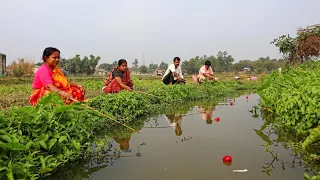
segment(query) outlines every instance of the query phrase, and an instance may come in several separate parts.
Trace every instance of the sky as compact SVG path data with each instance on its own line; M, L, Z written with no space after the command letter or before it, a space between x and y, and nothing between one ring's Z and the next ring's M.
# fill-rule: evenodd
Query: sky
M52 46L60 49L62 58L71 58L78 54L83 57L91 54L101 57L100 63L109 63L124 58L131 64L134 59L138 59L140 65L145 64L162 62L171 63L174 57L178 56L183 60L188 60L194 56L215 55L220 51L226 51L235 58L235 62L246 59L253 60L263 57L280 58L279 50L269 42L284 34L295 35L298 28L319 23L320 19L319 9L320 5L320 0L189 0L72 0L0 0L0 53L7 54L7 65L19 58L24 58L29 61L40 62L43 51L46 47Z

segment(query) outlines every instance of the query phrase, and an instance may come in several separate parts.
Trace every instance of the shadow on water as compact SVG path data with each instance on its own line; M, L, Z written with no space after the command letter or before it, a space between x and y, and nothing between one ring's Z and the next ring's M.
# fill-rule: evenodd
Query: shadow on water
M163 109L159 116L131 121L129 126L141 131L140 136L124 127L114 124L102 131L101 135L110 137L111 141L106 151L97 157L93 156L88 160L71 163L60 169L51 176L43 179L64 179L68 180L79 179L163 179L167 178L182 179L272 179L303 179L303 171L317 172L319 166L315 163L302 158L307 154L300 151L298 146L299 138L291 135L290 131L280 128L273 124L274 117L268 112L259 110L258 104L259 96L250 94L249 98L236 96L225 97L203 101L185 103L174 106L168 106ZM227 163L221 163L221 158L229 153L233 155L234 161ZM233 169L249 169L247 173L232 173Z

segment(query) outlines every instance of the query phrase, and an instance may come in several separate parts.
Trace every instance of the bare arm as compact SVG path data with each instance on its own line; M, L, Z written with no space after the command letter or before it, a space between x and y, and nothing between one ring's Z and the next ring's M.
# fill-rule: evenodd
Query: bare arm
M73 82L68 80L68 81L70 85L71 86L78 87L80 85L77 85L77 84Z
M119 77L115 77L115 79L120 86L124 89L131 91L133 90L128 86L127 86L123 83L121 78Z
M56 87L52 84L48 84L46 87L48 90L54 93L58 93L58 95L62 97L64 99L69 99L73 98L71 94L67 92L62 91Z
M80 88L85 94L86 90L84 88L83 86L82 88L82 86L68 80L68 81L70 85L71 86Z

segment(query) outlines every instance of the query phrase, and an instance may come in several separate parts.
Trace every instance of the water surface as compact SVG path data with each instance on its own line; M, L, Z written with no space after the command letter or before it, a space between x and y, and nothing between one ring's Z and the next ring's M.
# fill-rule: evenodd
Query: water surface
M113 180L136 180L160 180L164 179L185 180L201 179L242 180L265 180L269 179L294 180L303 179L304 167L295 162L296 158L292 154L290 150L282 147L281 143L270 142L271 143L270 149L271 153L266 151L265 143L269 141L268 133L258 131L264 124L260 117L252 117L253 114L249 112L253 106L258 104L259 99L258 95L249 95L248 99L244 96L221 99L217 106L209 106L198 103L188 113L176 111L176 107L172 107L172 112L162 115L154 121L149 122L144 124L140 134L118 135L113 137L115 146L122 148L121 158L115 161L112 166L108 166L90 173L90 179L97 180L108 179ZM222 158L226 155L230 155L233 159L232 164L226 165L222 162ZM247 168L248 172L233 172L233 170L242 170ZM265 169L270 170L269 174L261 171ZM219 122L214 119L217 117L221 118ZM275 154L278 154L278 159L274 158ZM232 106L228 103L231 101L234 103ZM274 134L270 133L270 137L275 136Z

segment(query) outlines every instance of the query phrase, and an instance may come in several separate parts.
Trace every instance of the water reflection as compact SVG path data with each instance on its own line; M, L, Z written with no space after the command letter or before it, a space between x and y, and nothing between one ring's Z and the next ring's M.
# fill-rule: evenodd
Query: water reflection
M113 137L113 140L119 144L120 148L120 150L125 151L130 151L129 148L130 147L129 142L131 138L131 134L126 134L123 136L117 136Z
M265 109L260 109L258 110L257 106L253 106L254 110L250 112L256 116L260 116L264 122L260 129L253 129L256 133L264 142L265 151L270 154L271 160L265 163L262 167L262 172L270 176L277 166L284 170L288 168L292 168L295 169L299 167L304 167L306 171L313 175L317 174L320 170L319 162L309 157L314 153L318 155L320 150L319 146L307 150L303 150L300 143L301 141L301 137L295 135L295 133L289 129L277 125L277 117L271 112ZM275 149L279 148L281 147L290 151L290 156L292 157L292 161L283 160L281 154L276 153Z
M213 121L212 118L215 111L215 106L210 106L207 108L203 107L205 106L198 105L198 110L201 115L202 119L206 121L207 124L212 124Z
M181 136L183 132L182 127L183 117L196 115L200 114L201 118L206 121L206 124L212 124L213 120L212 120L215 110L215 104L217 103L211 102L201 102L203 103L193 103L192 105L188 105L188 108L183 108L183 110L177 110L170 113L165 114L166 120L167 120L169 125L168 127L172 127L175 131L175 135L177 136ZM194 108L195 104L197 104L197 113L193 113L192 114L191 109ZM189 109L188 110L186 113L185 109Z
M181 136L182 134L182 114L165 114L166 118L168 121L169 125L175 129L175 132L176 136Z

